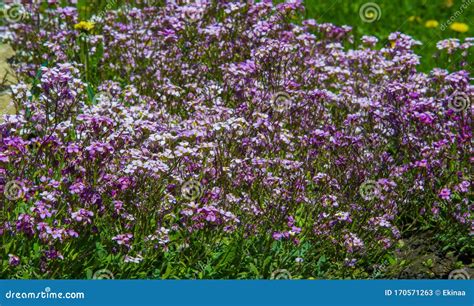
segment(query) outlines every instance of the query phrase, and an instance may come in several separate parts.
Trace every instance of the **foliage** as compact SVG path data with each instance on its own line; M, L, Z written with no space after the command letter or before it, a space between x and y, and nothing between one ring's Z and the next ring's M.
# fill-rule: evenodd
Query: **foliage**
M124 7L99 11L83 20L75 7L65 7L52 2L46 6L28 5L29 17L9 25L10 42L17 51L15 66L22 82L12 88L18 114L7 116L0 126L0 170L5 222L1 222L2 257L1 276L7 278L90 278L105 268L119 278L375 278L374 266L397 261L392 256L404 234L441 228L441 241L452 234L457 240L443 241L461 255L472 251L472 198L470 177L472 121L470 100L474 94L468 71L461 70L474 45L471 38L463 41L444 40L437 45L450 59L458 50L462 57L452 62L459 70L434 69L427 75L416 70L420 59L413 50L419 43L411 37L398 32L390 34L387 45L379 48L375 37L354 38L350 28L300 19L304 9L298 1L275 5L270 2L205 1L187 5L167 4L136 8Z

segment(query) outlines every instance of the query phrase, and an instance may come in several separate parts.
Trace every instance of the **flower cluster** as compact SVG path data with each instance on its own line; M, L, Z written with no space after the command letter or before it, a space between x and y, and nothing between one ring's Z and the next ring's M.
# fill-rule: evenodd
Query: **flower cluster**
M13 87L17 115L8 115L0 126L0 182L19 181L24 185L24 195L14 202L4 198L8 219L0 224L0 240L17 242L9 259L12 265L28 256L32 245L39 249L42 273L53 273L57 261L86 257L100 244L129 263L145 262L197 239L223 241L232 237L280 242L295 246L309 242L318 252L351 266L370 255L390 250L401 236L399 226L408 220L434 225L441 221L467 234L473 225L469 170L472 161L472 101L474 93L468 72L436 69L427 75L416 70L420 60L412 49L420 43L402 33L392 33L388 45L377 48L376 37L364 37L356 43L349 28L309 21L295 22L303 8L300 0L273 5L271 1L202 1L181 5L170 1L165 5L107 12L80 22L76 8L49 4L47 10L31 4L29 19L9 25L11 42L18 52L17 70L24 81ZM181 186L191 179L201 186L197 197L183 196ZM370 199L361 195L358 188L370 179L378 190ZM469 103L462 109L452 107L458 93ZM275 96L283 92L290 102L276 107ZM438 46L445 49L461 43L447 40ZM465 52L472 52L472 42L465 42Z

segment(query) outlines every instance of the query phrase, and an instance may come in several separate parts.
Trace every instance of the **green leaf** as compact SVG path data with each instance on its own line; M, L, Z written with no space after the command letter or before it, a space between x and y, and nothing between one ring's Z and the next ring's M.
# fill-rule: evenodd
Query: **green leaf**
M395 265L397 261L395 257L389 256L387 256L387 259L390 265Z
M103 56L104 52L104 47L102 43L101 43L96 47L96 51L93 57L92 59L91 57L91 63L94 68L97 68Z
M161 276L161 279L168 279L172 272L172 270L171 263L168 263L165 273Z
M235 244L231 245L230 244L228 251L224 253L223 257L222 258L219 262L217 266L220 267L224 267L232 263L236 257L237 249L235 245Z
M86 89L87 91L88 100L94 102L94 100L95 94L93 88L89 85L91 84L88 84Z
M257 268L253 263L249 263L250 271L254 273L257 278L258 276L259 278L260 274Z
M273 259L273 256L267 256L265 260L264 261L263 266L264 270L268 270L266 269L268 265L269 268L270 266L270 265Z

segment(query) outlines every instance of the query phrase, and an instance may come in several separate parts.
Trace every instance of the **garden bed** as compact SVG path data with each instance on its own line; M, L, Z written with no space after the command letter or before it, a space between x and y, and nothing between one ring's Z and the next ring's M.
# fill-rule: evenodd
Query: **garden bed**
M160 278L164 279L359 278L447 278L453 271L467 273L474 248L472 237L472 100L474 89L467 65L472 57L473 38L444 40L437 44L451 69L433 68L427 74L418 70L420 58L415 51L420 41L396 31L382 41L373 36L355 37L351 28L304 18L304 5L299 1L273 2L210 1L182 4L156 2L152 5L121 6L120 2L94 8L83 3L67 6L51 3L17 6L19 19L9 23L7 40L17 53L10 61L19 81L10 88L15 114L5 116L0 128L0 177L2 213L0 236L2 243L1 278Z

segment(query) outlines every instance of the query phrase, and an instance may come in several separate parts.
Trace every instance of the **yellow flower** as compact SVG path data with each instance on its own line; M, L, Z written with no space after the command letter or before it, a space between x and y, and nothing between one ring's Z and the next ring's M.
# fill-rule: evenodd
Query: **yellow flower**
M445 0L445 6L449 8L450 7L452 7L454 3L453 2L455 1L451 0Z
M421 18L418 16L410 16L408 19L409 22L415 22L415 21L419 23L420 21L421 23Z
M82 21L74 25L74 28L77 30L83 30L88 32L92 30L93 29L95 24L93 22L87 21Z
M434 20L429 20L425 22L425 27L428 28L437 28L439 25L438 21Z
M450 25L450 29L457 32L464 33L468 31L469 30L469 26L468 25L464 23L455 22Z

